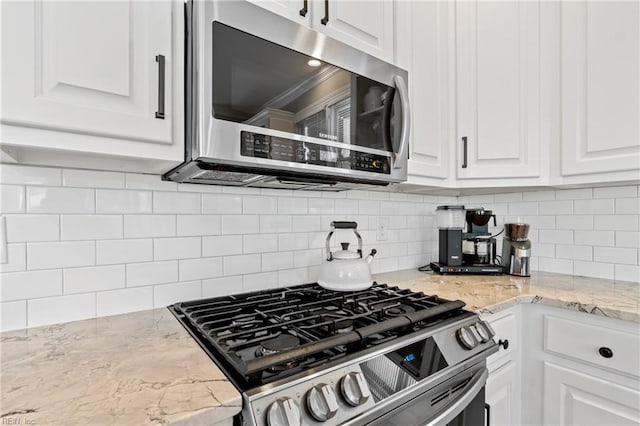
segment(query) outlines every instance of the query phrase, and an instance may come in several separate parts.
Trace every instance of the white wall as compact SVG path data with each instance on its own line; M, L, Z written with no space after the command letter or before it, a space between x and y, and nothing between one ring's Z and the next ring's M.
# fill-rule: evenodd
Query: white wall
M532 269L542 271L636 282L640 282L640 204L638 185L627 186L507 193L459 197L457 201L467 207L482 206L497 213L498 227L492 228L492 232L499 232L506 221L523 221L531 225L529 236L532 242Z
M8 330L166 306L173 302L314 281L323 257L325 239L331 220L354 220L358 222L367 252L374 247L379 251L372 265L374 273L412 268L425 264L430 257L434 205L427 202L432 197L380 191L304 192L179 184L161 181L158 176L11 165L2 164L0 172L1 214L5 217L8 242L8 263L0 265L1 329ZM388 217L387 241L376 241L378 217ZM341 231L340 241L355 241L351 232Z

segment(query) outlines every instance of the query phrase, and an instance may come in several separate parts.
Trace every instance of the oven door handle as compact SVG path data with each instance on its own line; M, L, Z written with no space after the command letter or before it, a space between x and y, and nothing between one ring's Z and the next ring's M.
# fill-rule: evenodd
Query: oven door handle
M454 419L469 405L482 389L486 383L488 375L488 370L484 368L473 376L470 382L467 384L465 393L459 397L449 406L429 421L425 426L435 426L446 425Z
M402 116L401 139L400 145L393 162L393 168L396 169L403 167L402 160L407 157L407 152L409 140L411 123L411 117L410 104L407 85L403 77L397 74L394 78L394 83L399 95L402 108Z

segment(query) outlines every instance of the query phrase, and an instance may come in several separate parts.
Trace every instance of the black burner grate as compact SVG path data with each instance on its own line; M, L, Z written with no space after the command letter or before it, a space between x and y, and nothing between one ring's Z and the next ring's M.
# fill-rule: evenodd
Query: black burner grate
M459 313L464 306L462 301L449 301L420 293L376 283L370 289L354 292L338 292L325 289L315 283L299 286L179 303L169 307L216 360L220 357L232 368L234 376L241 379L245 384L263 384L327 362L429 326Z

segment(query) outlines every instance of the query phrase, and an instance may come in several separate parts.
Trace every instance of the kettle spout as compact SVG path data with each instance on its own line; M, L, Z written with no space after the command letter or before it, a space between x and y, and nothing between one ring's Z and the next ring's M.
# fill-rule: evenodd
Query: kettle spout
M372 249L370 253L365 259L365 260L368 264L372 264L371 263L374 257L377 252L377 250L376 249Z

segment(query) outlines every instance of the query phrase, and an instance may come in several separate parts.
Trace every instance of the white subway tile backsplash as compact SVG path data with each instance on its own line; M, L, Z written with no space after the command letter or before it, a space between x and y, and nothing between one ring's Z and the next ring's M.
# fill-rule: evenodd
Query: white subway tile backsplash
M294 252L294 268L300 268L320 265L324 261L323 250L319 249L312 249L308 250L299 250Z
M289 198L278 198L278 214L304 214L308 213L308 200L304 198L298 198L293 197Z
M22 243L15 243L11 244L7 244L7 263L0 263L0 271L1 273L22 271L26 270L26 244ZM0 279L1 282L1 276Z
M60 218L60 228L61 230L60 239L68 241L79 240L119 239L123 237L123 220L122 216L116 215L62 215Z
M640 248L640 232L635 231L616 231L615 234L615 246L619 247Z
M638 197L638 192L637 187L632 185L627 186L609 187L602 187L593 189L594 198L615 198Z
M556 228L559 229L587 230L593 229L594 225L594 217L591 215L574 215L568 216L557 216L556 221Z
M236 234L247 234L258 233L260 229L259 226L259 216L253 215L222 215L222 226L221 230L223 235Z
M191 281L187 282L181 282L170 284L158 285L154 287L154 307L164 306L183 301L194 300L202 298L202 287L200 281Z
M508 211L509 215L538 215L538 202L513 202L509 204Z
M380 215L380 202L367 200L360 200L358 203L358 213L368 215Z
M90 318L96 316L96 298L94 293L77 294L28 300L27 304L28 316L28 327L34 327L49 324L66 322L80 320Z
M542 191L523 192L523 201L544 201L555 200L555 191L551 190L546 190Z
M543 243L571 244L573 244L574 240L574 235L573 231L569 230L539 230L539 241ZM531 236L528 237L531 239Z
M574 207L576 214L614 214L614 199L596 199L594 200L578 200L574 201Z
M179 281L186 281L206 279L218 277L223 275L223 265L221 257L210 257L212 258L203 257L203 258L180 260L179 263Z
M96 263L95 248L95 241L78 241L76 242L59 242L27 243L27 268L31 270L42 269L64 268L94 265Z
M299 269L282 270L278 272L278 287L293 286L309 282L309 277L308 268L297 268Z
M633 231L638 231L638 215L596 215L594 218L594 227L596 230Z
M571 260L559 259L543 257L538 257L538 269L541 271L558 273L563 274L573 274L573 261Z
M27 328L27 300L20 300L18 301L0 303L0 330L6 331Z
M202 213L213 214L242 214L242 195L226 194L202 194Z
M574 267L573 274L579 276L583 276L600 278L607 279L614 279L614 265L606 263L580 261L576 260L574 263Z
M583 188L579 189L556 190L556 200L576 200L593 199L593 192L592 188Z
M58 269L54 270L34 271L7 273L2 274L2 282L0 286L0 301L4 302L8 301L24 299L30 299L58 295L62 294L63 287L62 284L62 270Z
M103 316L113 315L150 309L154 307L153 291L154 287L148 286L146 287L140 287L98 292L96 295L97 316Z
M148 213L152 213L152 192L146 191L96 189L96 213L111 214L127 214Z
M311 232L323 230L323 226L321 220L321 216L307 215L302 216L292 216L292 232Z
M0 181L7 184L34 185L60 186L62 181L62 173L61 169L44 167L27 166L11 164L2 164L0 167Z
M97 241L96 246L96 255L97 264L114 264L140 262L150 261L153 260L153 245L151 239L130 239L126 240L107 240Z
M512 193L498 193L493 195L495 204L496 203L501 203L506 202L508 203L513 202L522 201L524 195L520 192L514 192ZM475 207L473 206L468 206L471 207Z
M274 288L278 286L278 272L267 272L265 273L251 274L243 276L243 281L242 288L243 292L249 292L269 289Z
M260 196L244 196L243 199L243 214L276 214L278 210L277 198L272 197Z
M614 273L614 277L616 281L630 281L636 283L640 283L640 266L633 265L629 265L615 264Z
M149 262L139 263L131 263L126 265L126 287L135 287L153 285L176 282L178 281L178 260L172 260L170 261Z
M590 246L580 246L559 244L555 246L555 257L562 259L585 260L592 260L593 256L593 248ZM538 250L537 252L544 256L548 256L550 254L542 250Z
M284 269L289 269L293 267L294 252L277 252L273 253L267 253L263 254L261 259L262 263L262 272L276 271Z
M200 237L182 237L178 238L169 238L153 239L153 260L168 260L175 259L196 258L201 256L202 241Z
M569 200L562 200L558 201L539 201L539 215L572 215L574 212L573 202ZM575 212L578 213L586 213L584 212Z
M8 242L38 242L55 241L60 239L59 217L56 215L10 215L6 217L7 239Z
M5 185L0 185L0 213L23 213L25 210L26 201L25 196L25 190L23 186Z
M176 216L172 215L124 215L124 238L142 238L165 237L171 237L176 236Z
M278 238L277 234L256 234L254 235L243 235L243 241L244 253L259 253L274 252L278 250Z
M177 236L194 236L217 235L221 234L221 218L217 215L177 215Z
M32 213L93 213L95 209L94 189L74 188L48 187L27 187L27 212Z
M335 202L331 199L322 198L318 199L308 199L308 208L309 214L334 214L335 210Z
M62 172L62 185L69 187L96 188L124 188L125 177L124 173L101 171L82 170L70 169L64 169Z
M201 213L201 195L197 193L175 192L154 192L153 197L153 210L154 214L197 214Z
M159 175L138 174L130 173L126 173L126 188L137 189L146 189L162 191L176 191L178 186L177 182L163 181Z
M279 242L279 250L284 251L299 250L308 248L309 246L308 238L306 233L291 233L289 234L281 234L278 236Z
M206 257L221 256L237 254L243 254L243 237L240 235L231 235L229 236L221 236L203 237L202 242L202 248L203 252L202 255Z
M259 227L260 233L272 233L291 232L292 228L292 216L272 215L268 216L260 216L260 222Z
M338 200L335 200L335 214L357 214L359 210L358 200L352 199L342 199Z
M574 235L575 245L607 246L615 246L615 235L613 231L589 231L575 230Z
M633 248L598 247L594 247L594 260L599 262L637 265L638 263L637 250Z
M247 255L225 256L223 260L224 275L238 275L261 272L261 254L249 254Z
M236 276L227 276L220 278L210 279L202 281L202 287L203 297L217 297L231 294L230 289L233 289L233 293L238 293L242 287L243 278L241 274Z
M114 265L110 266L101 266L65 269L63 273L63 290L65 294L84 293L115 289L125 287L125 265Z
M636 215L640 214L640 198L621 198L615 200L615 214L627 214Z

